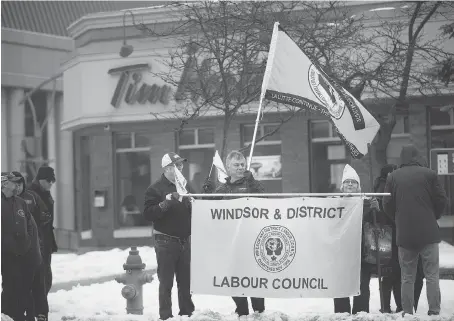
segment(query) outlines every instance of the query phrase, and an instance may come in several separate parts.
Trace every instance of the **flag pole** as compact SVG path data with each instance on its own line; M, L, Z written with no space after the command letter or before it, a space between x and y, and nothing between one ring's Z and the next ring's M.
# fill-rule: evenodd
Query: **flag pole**
M252 159L253 151L255 146L255 142L257 133L258 125L259 124L263 101L265 95L266 89L271 71L272 66L274 58L274 54L276 49L277 38L278 34L279 22L274 22L273 30L270 44L270 48L268 53L267 62L263 79L262 84L258 110L255 125L251 146L249 157L247 165L247 170L250 170Z
M379 285L380 303L381 311L384 312L384 302L382 285L381 270L380 250L379 241L379 232L377 222L377 214L375 209L372 209L372 213L374 228L374 232L376 252L376 258L377 274ZM373 182L373 169L372 150L371 145L369 142L367 146L368 147L369 163L369 167L370 185L372 190Z

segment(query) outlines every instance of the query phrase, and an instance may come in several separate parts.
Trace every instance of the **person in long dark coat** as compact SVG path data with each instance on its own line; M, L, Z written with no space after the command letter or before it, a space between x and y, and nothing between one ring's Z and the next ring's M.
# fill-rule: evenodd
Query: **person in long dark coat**
M31 298L31 293L34 276L42 260L39 244L38 232L36 224L31 214L25 201L21 198L17 196L18 190L17 182L18 178L11 174L2 172L1 179L2 194L1 207L1 269L2 279L1 312L11 317L15 321L24 321L28 302Z
M398 256L398 248L396 244L396 227L394 222L388 217L384 213L382 205L382 197L378 198L380 207L381 217L385 218L387 224L393 228L392 241L392 256L388 268L388 272L383 276L382 283L382 287L384 303L384 309L381 313L392 313L390 304L391 300L391 293L393 294L396 307L396 313L401 312L402 311L401 290L401 271ZM392 164L387 164L381 169L380 176L374 181L374 193L383 193L388 175L398 168L397 166ZM420 259L419 262L415 282L414 296L415 294L415 312L417 309L418 303L421 292L422 291L424 275L422 270L421 261Z

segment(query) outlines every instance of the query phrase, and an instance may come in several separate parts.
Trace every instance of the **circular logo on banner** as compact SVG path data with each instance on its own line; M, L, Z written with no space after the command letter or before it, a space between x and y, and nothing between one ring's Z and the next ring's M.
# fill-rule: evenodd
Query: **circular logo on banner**
M17 212L18 215L23 218L25 217L25 214L23 210L21 209L20 208Z
M275 273L285 270L292 262L295 256L296 250L296 242L294 236L288 228L278 225L273 225L262 228L254 244L254 254L257 264L264 270L268 272Z
M345 109L345 103L339 95L338 93L328 81L322 73L312 64L309 68L309 83L312 90L314 94L319 100L327 109L333 118L340 119L342 116Z

